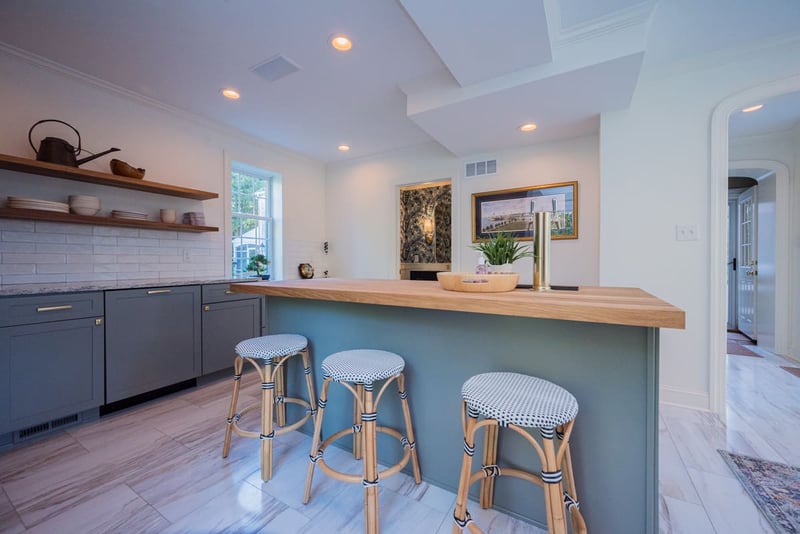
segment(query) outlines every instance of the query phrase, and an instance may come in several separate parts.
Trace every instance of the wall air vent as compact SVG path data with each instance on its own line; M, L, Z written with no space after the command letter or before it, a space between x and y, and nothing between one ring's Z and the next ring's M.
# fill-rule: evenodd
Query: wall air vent
M465 164L465 177L471 177L497 174L497 163L496 159L471 162Z
M276 81L300 70L301 67L283 55L277 55L249 69L257 75L266 80L272 82Z
M41 435L49 433L58 428L80 422L82 419L79 413L66 416L47 422L39 424L19 430L14 433L13 441L16 443Z

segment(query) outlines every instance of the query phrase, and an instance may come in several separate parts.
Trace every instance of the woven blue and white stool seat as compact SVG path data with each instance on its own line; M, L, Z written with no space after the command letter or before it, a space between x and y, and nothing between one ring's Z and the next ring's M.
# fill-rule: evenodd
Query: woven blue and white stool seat
M321 365L325 377L329 377L336 382L345 382L371 384L376 381L385 379L395 376L403 371L405 363L403 358L396 354L388 351L368 349L356 349L335 353L325 358Z
M492 372L473 376L463 384L461 393L469 408L486 417L495 419L503 426L510 424L532 428L553 428L564 424L574 419L578 412L578 404L574 396L563 388L546 380L522 374L509 372Z
M308 342L304 336L295 334L276 334L247 339L237 344L235 348L235 353L242 357L269 360L276 357L280 357L294 354L306 349Z

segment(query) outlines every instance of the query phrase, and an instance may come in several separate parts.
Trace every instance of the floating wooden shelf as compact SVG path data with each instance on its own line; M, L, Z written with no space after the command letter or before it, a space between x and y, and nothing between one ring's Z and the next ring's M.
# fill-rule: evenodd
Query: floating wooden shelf
M119 188L199 200L205 200L214 199L220 197L217 193L170 185L140 179L128 178L107 173L85 170L79 168L44 162L13 156L0 154L0 169L9 170L101 185Z
M220 229L216 227L194 225L165 223L158 221L112 218L114 217L83 216L74 214L48 211L11 208L0 208L0 218L4 218L80 224L87 224L105 226L112 226L159 230L167 230L198 233L205 232L215 232Z

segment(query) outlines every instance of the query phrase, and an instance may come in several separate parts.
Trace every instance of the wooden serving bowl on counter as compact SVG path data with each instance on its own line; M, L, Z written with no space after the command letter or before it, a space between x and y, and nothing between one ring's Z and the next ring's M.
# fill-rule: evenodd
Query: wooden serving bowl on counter
M519 282L519 273L504 273L482 274L451 272L437 272L437 278L439 283L443 289L451 291L468 292L483 292L487 293L496 292L505 292L514 290Z

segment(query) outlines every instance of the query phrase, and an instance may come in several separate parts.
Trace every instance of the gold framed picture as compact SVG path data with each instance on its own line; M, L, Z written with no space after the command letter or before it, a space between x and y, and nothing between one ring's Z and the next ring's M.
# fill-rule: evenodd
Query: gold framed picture
M533 233L533 212L548 211L552 213L552 239L578 239L578 181L573 181L478 193L472 194L472 216L473 224L472 241L477 242L489 239L491 235L501 232L509 233L519 240L531 240Z

